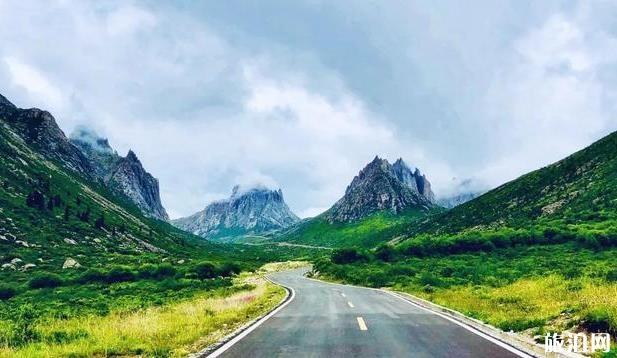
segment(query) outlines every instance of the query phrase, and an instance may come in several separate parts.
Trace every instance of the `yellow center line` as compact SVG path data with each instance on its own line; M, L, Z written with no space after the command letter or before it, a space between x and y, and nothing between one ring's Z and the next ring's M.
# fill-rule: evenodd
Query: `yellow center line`
M354 305L350 302L348 300L347 304L348 304L350 308L354 308Z
M358 321L359 328L361 331L365 331L368 330L367 326L365 322L362 317L357 317L357 323Z

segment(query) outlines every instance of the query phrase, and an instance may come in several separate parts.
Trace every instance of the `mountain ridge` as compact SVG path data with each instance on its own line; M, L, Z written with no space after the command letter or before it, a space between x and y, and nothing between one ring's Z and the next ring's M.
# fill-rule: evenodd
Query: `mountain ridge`
M82 151L88 159L97 179L113 191L125 196L141 209L145 215L168 222L169 217L161 202L159 185L158 180L146 171L135 153L130 149L125 157L120 156L109 144L108 140L99 136L93 131L84 127L76 129L71 135L70 142Z
M273 190L261 186L248 188L242 188L236 184L232 190L230 197L226 199L212 202L201 211L187 217L172 220L172 224L182 229L202 237L210 239L218 239L268 233L277 230L289 227L300 220L289 208L285 202L281 189Z

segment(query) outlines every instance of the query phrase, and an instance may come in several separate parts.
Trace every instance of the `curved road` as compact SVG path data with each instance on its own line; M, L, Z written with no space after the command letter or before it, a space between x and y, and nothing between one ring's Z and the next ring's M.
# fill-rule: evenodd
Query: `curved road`
M214 352L210 357L421 357L518 357L526 355L514 353L450 321L382 291L350 286L331 284L303 278L303 269L272 274L270 279L295 290L295 297L291 302L250 333L225 350L221 349Z

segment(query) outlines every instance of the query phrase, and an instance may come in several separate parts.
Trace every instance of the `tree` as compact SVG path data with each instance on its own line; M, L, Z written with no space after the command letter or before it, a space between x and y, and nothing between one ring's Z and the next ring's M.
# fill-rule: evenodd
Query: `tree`
M96 220L94 224L96 229L102 229L105 225L105 221L104 216L102 213L101 216L98 218Z
M63 218L65 222L68 222L70 217L70 209L69 205L66 205L65 208L64 212L64 216Z
M344 264L356 262L361 261L366 261L367 259L366 255L359 253L356 249L352 248L347 248L345 249L341 249L334 251L331 257L332 262L336 264Z
M26 201L27 206L41 210L44 210L45 206L45 198L43 194L36 190L34 190L27 196Z

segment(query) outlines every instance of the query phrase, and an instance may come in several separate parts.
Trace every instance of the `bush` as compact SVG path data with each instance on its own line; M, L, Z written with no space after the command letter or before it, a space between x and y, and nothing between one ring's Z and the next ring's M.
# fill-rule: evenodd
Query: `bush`
M219 270L220 271L220 275L224 277L228 277L241 272L242 271L241 267L237 264L232 262L229 262L222 264Z
M200 279L209 279L217 277L218 273L217 267L212 263L210 262L201 262L194 266L192 270L193 273Z
M160 279L167 278L175 276L177 271L174 267L169 264L163 264L159 265L148 265L144 266L139 269L139 277L147 279Z
M105 282L110 283L114 283L131 281L135 280L136 274L127 267L118 266L112 268L106 275Z
M79 277L78 282L83 283L95 283L106 282L106 277L107 277L105 273L99 270L94 269L90 269L85 272Z
M385 262L389 262L394 261L396 254L396 253L393 247L389 245L382 245L377 248L375 252L375 257L380 260Z
M613 334L615 333L615 329L611 329L610 320L610 316L609 312L605 309L596 309L587 313L583 319L582 324L588 331L593 332L609 332Z
M54 288L62 285L63 281L58 275L49 273L41 273L36 275L29 281L28 286L33 289L48 288Z
M4 284L0 286L0 300L7 300L13 297L17 294L17 290L12 286Z
M352 263L360 261L367 261L368 257L364 254L360 253L355 249L350 248L346 249L341 249L334 251L331 257L332 262L336 264L343 264Z
M613 269L607 273L606 276L606 280L610 282L617 282L617 269Z

